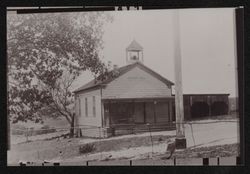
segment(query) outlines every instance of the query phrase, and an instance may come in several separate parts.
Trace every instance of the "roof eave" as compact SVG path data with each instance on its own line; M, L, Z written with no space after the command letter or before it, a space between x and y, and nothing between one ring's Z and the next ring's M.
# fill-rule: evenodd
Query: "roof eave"
M106 86L106 84L100 84L86 88L78 90L73 91L74 94L86 91L93 90Z
M126 51L135 51L140 52L138 51L143 51L143 49L142 48L138 49L140 48L136 49L137 48L134 49L130 48L126 48Z
M174 85L174 83L162 76L156 72L149 68L143 64L139 62L137 62L138 65L143 67L147 69L153 73L157 76L160 77L158 78L162 80L161 81L165 83L167 85Z

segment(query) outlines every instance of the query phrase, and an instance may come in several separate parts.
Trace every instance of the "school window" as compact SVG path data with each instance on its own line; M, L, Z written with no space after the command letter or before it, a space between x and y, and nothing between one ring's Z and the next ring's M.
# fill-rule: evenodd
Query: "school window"
M79 97L79 116L81 116L81 99Z
M95 97L94 95L92 99L93 99L93 117L97 116L96 115L96 108L95 104L96 106Z
M88 101L86 97L85 100L85 116L88 117Z

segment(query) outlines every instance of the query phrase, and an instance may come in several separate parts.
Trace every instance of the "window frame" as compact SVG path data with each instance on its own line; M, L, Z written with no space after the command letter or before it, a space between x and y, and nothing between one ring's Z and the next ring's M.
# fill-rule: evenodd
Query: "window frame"
M81 111L82 113L81 109L82 111L81 106L81 98L79 96L79 112L80 118L82 116Z
M88 117L88 99L89 98L85 97L85 117Z
M93 96L92 97L93 106L92 107L93 117L96 117L96 98L97 97Z

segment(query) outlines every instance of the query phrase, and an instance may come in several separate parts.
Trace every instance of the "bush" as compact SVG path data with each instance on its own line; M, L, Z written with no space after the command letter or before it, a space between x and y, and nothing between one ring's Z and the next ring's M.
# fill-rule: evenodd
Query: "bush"
M85 144L79 147L79 152L80 154L84 154L92 152L96 150L96 148L94 144L92 143L93 144L87 143L89 144Z

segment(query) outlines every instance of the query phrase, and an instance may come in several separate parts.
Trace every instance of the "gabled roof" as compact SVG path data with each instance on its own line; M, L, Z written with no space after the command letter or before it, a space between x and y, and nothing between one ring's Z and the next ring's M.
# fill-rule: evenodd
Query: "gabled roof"
M174 85L174 83L163 77L149 68L139 62L135 62L137 63L127 65L116 69L117 70L112 70L111 73L115 71L116 71L117 76L108 78L104 80L97 80L95 79L77 89L72 92L76 93L82 91L87 90L98 87L104 86L120 76L124 74L129 71L135 67L138 67L147 72L167 85Z
M142 51L143 49L141 45L134 40L130 43L130 44L126 49L126 51Z

